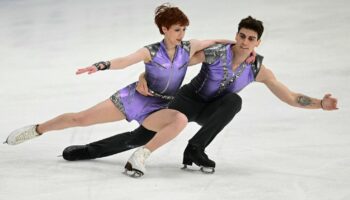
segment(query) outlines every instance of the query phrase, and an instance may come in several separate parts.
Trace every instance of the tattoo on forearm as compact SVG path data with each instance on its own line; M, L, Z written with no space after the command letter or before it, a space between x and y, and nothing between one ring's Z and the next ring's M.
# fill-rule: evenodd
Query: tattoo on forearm
M311 105L312 101L311 98L310 98L306 96L299 96L297 99L297 103L302 106L307 106Z

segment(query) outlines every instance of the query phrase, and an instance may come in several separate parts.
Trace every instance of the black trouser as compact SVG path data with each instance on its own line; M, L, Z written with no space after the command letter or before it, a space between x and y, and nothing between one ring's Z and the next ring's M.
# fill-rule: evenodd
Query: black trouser
M104 157L112 155L132 149L146 144L146 143L152 139L156 132L147 129L141 126L136 129L130 132L121 133L92 143L86 145L89 154L89 158L92 159Z
M235 93L231 93L224 95L226 96L219 97L211 101L207 102L197 95L194 90L190 85L185 85L176 96L175 100L170 103L169 109L173 109L177 110L181 112L187 116L189 122L196 122L203 127L189 140L190 144L203 148L207 147L216 136L233 118L241 109L242 101L241 97Z
M242 100L237 94L231 93L215 99L215 100L208 102L203 101L194 91L189 85L185 85L176 96L174 100L170 103L169 108L177 110L185 114L190 122L196 122L203 127L190 139L189 143L196 146L203 148L207 147L216 136L233 118L241 109ZM138 147L144 145L153 138L155 132L145 129L142 125L140 127L131 132L122 133L105 139L88 144L88 150L91 158L98 158L108 156Z

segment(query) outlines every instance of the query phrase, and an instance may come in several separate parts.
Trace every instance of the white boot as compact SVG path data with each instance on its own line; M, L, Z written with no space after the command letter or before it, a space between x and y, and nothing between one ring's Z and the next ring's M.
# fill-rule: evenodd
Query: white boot
M16 145L31 139L36 137L40 136L38 132L36 130L37 125L29 125L31 126L26 126L15 130L10 134L5 142L6 143L10 145Z
M146 159L150 156L151 152L149 149L142 147L135 151L129 159L126 165L125 166L125 173L130 176L133 177L139 177L143 176L146 171L145 164Z

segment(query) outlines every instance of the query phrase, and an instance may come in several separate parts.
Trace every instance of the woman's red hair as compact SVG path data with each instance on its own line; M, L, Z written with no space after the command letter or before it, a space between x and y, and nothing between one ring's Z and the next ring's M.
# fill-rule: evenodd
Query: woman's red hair
M173 7L168 3L164 4L163 4L157 7L155 11L155 22L158 27L161 34L164 34L163 30L162 32L162 27L166 27L168 30L170 27L170 26L178 24L181 26L187 26L189 25L189 21L186 15L177 7Z

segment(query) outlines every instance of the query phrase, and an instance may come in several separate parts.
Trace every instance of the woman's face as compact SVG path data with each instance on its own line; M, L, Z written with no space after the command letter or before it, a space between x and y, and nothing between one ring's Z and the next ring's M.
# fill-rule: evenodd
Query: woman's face
M184 37L187 26L182 26L177 24L169 27L169 29L165 28L167 27L162 27L162 29L164 33L165 39L166 39L172 44L176 45L180 44Z

